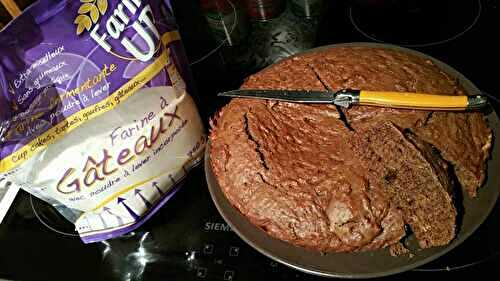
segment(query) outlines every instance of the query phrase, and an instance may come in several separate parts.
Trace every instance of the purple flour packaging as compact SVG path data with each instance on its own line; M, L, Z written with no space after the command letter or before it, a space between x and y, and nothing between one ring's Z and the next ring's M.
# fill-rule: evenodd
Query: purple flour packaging
M112 238L134 230L157 211L178 189L181 182L191 168L200 162L206 138L201 120L186 83L187 63L168 0L39 0L0 32L0 177L9 182L48 202L73 223L84 242L88 243Z

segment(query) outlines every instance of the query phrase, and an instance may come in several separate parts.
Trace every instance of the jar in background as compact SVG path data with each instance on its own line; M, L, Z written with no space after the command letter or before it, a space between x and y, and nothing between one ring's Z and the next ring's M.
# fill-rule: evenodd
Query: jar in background
M264 21L272 19L277 17L284 11L285 7L285 0L246 0L246 6L248 15L251 20L260 21Z
M248 21L247 16L244 10L244 3L240 0L200 0L200 4L208 24L217 42L226 44L230 46L238 45L248 34Z
M320 16L324 5L324 0L289 0L290 8L295 15L299 17L309 18L318 17Z

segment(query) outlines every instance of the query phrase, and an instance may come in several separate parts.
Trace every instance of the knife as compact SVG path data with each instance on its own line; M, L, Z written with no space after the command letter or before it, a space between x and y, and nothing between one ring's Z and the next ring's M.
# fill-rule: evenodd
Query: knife
M481 95L467 96L459 96L439 95L422 93L400 92L374 91L344 89L336 92L330 91L287 90L262 90L244 89L219 93L219 96L232 97L266 99L280 101L302 103L322 103L339 105L346 108L352 105L363 105L399 108L429 110L443 110L447 111L470 110L476 110L485 107L488 103L487 98Z

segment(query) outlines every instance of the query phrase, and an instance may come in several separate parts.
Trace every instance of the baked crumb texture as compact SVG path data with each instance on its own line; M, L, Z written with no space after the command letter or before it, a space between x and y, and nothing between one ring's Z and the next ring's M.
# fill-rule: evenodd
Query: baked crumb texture
M446 245L456 236L456 211L453 200L454 185L450 179L456 176L459 185L473 198L485 179L486 161L490 151L492 135L482 113L472 112L463 113L404 110L375 107L353 107L343 112L354 131L347 128L335 106L302 104L246 99L234 99L211 119L211 166L224 193L231 203L254 224L272 236L296 245L320 251L342 252L372 250L389 246L395 247L406 234L405 225L409 226L423 248ZM314 90L351 88L370 90L405 91L452 95L465 95L457 81L443 72L430 61L400 52L386 49L349 47L332 49L287 59L250 77L241 88L251 89L299 89Z

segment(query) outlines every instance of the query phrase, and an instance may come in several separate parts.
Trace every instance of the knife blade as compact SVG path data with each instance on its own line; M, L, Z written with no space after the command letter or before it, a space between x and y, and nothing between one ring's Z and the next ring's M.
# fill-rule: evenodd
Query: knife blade
M245 98L252 98L301 103L312 103L335 104L346 108L356 104L361 105L378 106L396 108L432 110L446 110L450 111L463 110L476 110L485 107L488 103L487 98L481 95L469 96L455 96L405 92L371 91L345 89L337 92L327 91L285 90L262 90L244 89L219 93L219 96Z
M300 91L278 90L233 90L230 91L219 93L219 96L232 97L241 97L250 98L265 99L281 101L289 102L306 103L326 103L330 104L335 101L335 92L321 91L306 91L308 90Z

